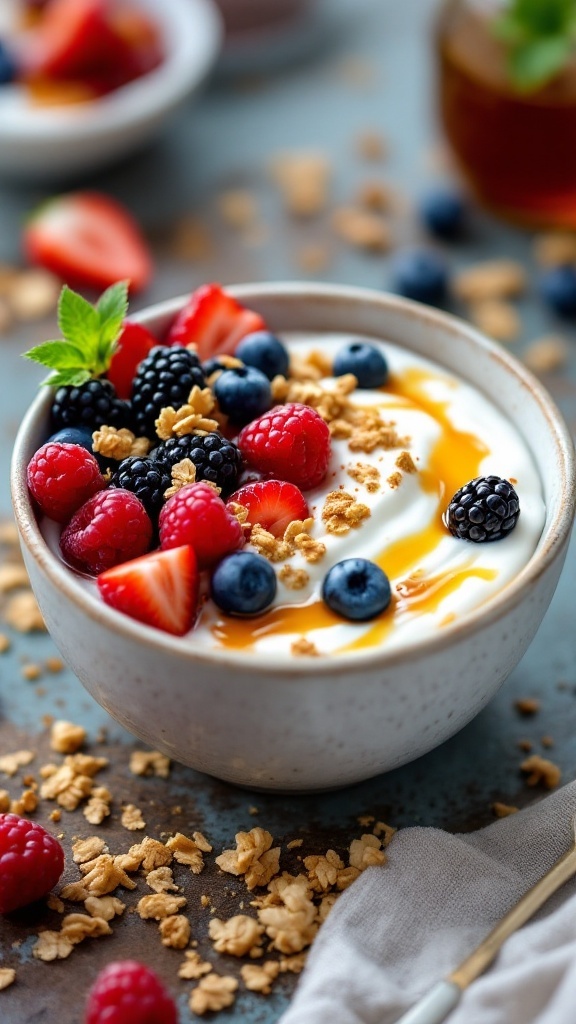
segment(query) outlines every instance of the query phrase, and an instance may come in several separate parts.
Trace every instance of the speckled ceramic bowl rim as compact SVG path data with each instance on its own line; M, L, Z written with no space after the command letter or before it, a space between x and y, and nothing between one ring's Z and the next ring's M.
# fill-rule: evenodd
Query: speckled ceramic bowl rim
M313 664L315 676L330 675L351 669L389 668L420 659L482 630L521 602L529 589L550 566L569 537L573 521L576 496L575 456L571 436L560 412L544 387L521 363L468 324L448 314L396 296L361 288L297 282L231 286L229 291L247 305L258 300L293 302L299 299L345 305L366 303L419 321L425 325L460 337L465 336L520 382L540 408L547 422L558 452L561 476L558 505L543 532L536 551L516 578L482 606L442 629L441 633L390 652L379 648L341 657L287 659L280 664L278 656L202 648L195 651L188 638L181 639L153 630L114 611L80 585L76 577L49 549L39 529L26 484L26 445L28 436L47 413L50 399L49 392L38 395L23 419L15 443L11 474L13 507L24 545L55 587L85 612L86 616L122 636L190 662L233 667L239 663L260 674L285 674L306 680ZM187 298L183 296L151 306L130 317L145 322L175 315Z

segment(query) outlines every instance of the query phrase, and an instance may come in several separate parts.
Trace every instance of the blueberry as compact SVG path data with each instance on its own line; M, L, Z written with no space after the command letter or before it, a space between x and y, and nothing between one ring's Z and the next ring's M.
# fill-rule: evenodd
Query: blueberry
M359 388L377 388L383 385L388 377L388 365L379 348L375 345L365 342L353 341L339 348L333 362L333 376L340 376L350 373L356 376Z
M216 356L209 359L202 363L202 370L206 378L210 377L215 372L219 370L223 370L227 368L226 364L222 361L220 357Z
M222 559L213 573L211 584L211 596L216 605L225 613L250 616L259 614L271 605L276 595L277 584L275 571L269 561L259 554L244 551L231 554Z
M65 443L78 445L91 452L97 460L102 472L105 472L109 468L117 469L118 464L116 461L107 458L93 451L92 428L72 427L64 427L52 435L48 440L61 443Z
M289 355L284 345L275 335L268 331L259 331L247 335L241 340L236 349L234 355L247 365L257 368L271 381L276 375L287 376L289 364Z
M18 69L15 58L4 41L0 39L0 86L9 84L17 78L18 73Z
M213 391L222 412L238 425L243 425L258 417L270 408L272 404L272 398L269 380L261 371L249 366L225 369L214 382Z
M441 255L432 249L420 248L407 250L397 254L392 266L393 290L408 298L425 303L434 304L442 300L446 291L448 275L445 262Z
M576 269L569 264L552 268L543 273L540 279L540 291L543 299L554 311L563 316L570 316L576 314Z
M326 604L334 611L345 618L355 621L364 621L374 618L387 608L391 599L391 590L388 578L378 565L364 558L349 558L335 564L326 575L322 588L322 596Z
M466 206L463 195L451 186L437 186L422 197L420 204L420 216L427 229L434 235L440 238L449 240L454 239L461 235L465 225L466 211Z

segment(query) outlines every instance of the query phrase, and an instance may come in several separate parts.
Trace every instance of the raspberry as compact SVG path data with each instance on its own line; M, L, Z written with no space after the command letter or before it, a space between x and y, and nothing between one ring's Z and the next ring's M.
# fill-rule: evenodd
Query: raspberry
M42 898L49 892L59 879L64 868L64 852L58 840L37 823L10 813L0 815L0 913L5 914Z
M77 511L62 533L60 544L63 557L74 567L90 574L95 575L122 562L138 557L149 549L153 531L152 524L140 500L130 491L118 488L105 490L94 495Z
M110 963L100 972L88 995L85 1014L84 1024L177 1024L178 1019L176 1005L155 973L145 965L136 961L127 960Z
M331 453L330 433L327 425L315 410L305 405L295 403L275 407L243 428L238 439L238 445L242 454L250 464L261 472L292 483L303 489L310 489L320 484L326 476Z
M104 487L104 481L96 458L83 447L75 444L47 442L33 456L27 468L27 479L29 488L41 511L50 518L61 523L68 522L73 513L89 498Z
M182 488L168 500L161 511L159 522L161 547L165 549L189 545L193 546L201 570L216 563L225 555L242 547L244 543L244 535L239 522L210 485L201 482L188 485Z

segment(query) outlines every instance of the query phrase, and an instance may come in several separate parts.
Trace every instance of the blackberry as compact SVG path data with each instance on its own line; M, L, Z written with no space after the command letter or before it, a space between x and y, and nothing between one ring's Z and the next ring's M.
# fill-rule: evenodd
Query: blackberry
M170 470L165 468L154 460L137 456L131 456L124 459L119 465L111 481L111 486L131 491L140 499L153 523L156 524L164 501L164 493L171 484L171 475Z
M183 459L188 458L193 462L196 468L196 481L204 480L214 483L222 489L222 497L229 495L237 486L238 475L242 465L242 456L237 446L216 432L211 432L203 436L190 434L177 438L171 438L161 443L152 453L153 460L171 476L171 467Z
M55 393L51 410L52 427L54 431L66 427L88 427L95 429L103 425L113 426L119 428L131 426L131 410L129 404L118 398L111 382L98 378L94 378L79 386L63 386L58 388Z
M155 422L162 408L171 406L177 409L185 404L193 386L205 387L205 378L200 361L194 353L182 346L155 346L140 364L134 379L132 391L132 404L138 434L147 436L153 439L156 437Z
M453 497L445 514L445 522L450 532L458 538L478 543L498 540L506 536L516 525L520 512L518 495L509 482L497 476L475 478L458 490Z

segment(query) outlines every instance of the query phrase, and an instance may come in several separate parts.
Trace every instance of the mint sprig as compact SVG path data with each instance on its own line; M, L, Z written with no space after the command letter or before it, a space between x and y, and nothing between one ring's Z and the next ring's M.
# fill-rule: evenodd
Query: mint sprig
M519 92L530 93L540 88L557 75L567 63L574 51L576 43L576 0L513 0L502 14L492 22L493 32L505 45L508 51L508 68L512 83Z
M41 383L56 387L65 386L80 386L92 378L99 377L108 370L128 307L128 281L121 281L107 288L95 306L65 285L61 292L58 307L58 324L62 334L62 339L48 341L34 347L24 354L26 358L45 366L54 371Z

